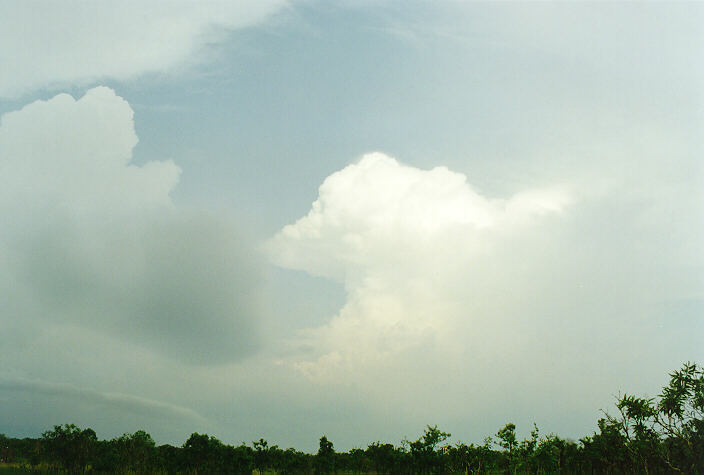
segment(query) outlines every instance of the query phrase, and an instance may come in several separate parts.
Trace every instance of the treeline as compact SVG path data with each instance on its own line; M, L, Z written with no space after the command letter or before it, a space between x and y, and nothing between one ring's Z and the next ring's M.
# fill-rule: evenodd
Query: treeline
M232 446L206 434L193 433L181 447L166 445L157 446L149 434L142 430L110 440L99 440L93 429L82 429L72 424L56 426L37 439L17 439L0 435L0 472L103 473L156 473L181 474L214 473L232 474L273 473L382 473L386 474L507 473L704 473L704 368L688 363L670 375L670 381L656 400L626 395L617 398L615 416L607 413L598 422L598 431L577 441L567 440L553 434L541 435L535 425L528 438L518 441L515 424L509 423L478 445L459 443L452 445L445 442L451 435L429 425L416 441L404 440L400 446L379 442L344 452L336 452L332 442L322 435L317 454L308 454L292 448L282 449L262 439L249 445Z

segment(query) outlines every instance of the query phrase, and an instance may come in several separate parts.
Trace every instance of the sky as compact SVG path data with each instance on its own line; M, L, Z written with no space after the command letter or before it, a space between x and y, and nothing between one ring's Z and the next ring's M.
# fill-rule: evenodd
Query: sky
M428 423L453 434L452 441L479 442L511 421L524 437L533 426L576 440L591 433L620 392L656 397L670 373L687 361L704 363L704 32L702 3L514 3L282 0L223 2L68 2L0 0L0 434L35 437L58 423L92 427L102 439L146 429L158 443L181 445L192 432L208 433L231 445L265 438L272 444L314 452L323 433L341 450L417 438Z

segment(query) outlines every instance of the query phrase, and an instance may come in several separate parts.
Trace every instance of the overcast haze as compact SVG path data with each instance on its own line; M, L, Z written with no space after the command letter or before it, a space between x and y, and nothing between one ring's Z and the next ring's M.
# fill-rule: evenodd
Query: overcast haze
M417 437L426 424L437 424L457 441L478 442L511 421L524 436L536 421L542 432L575 439L590 434L619 391L656 396L670 372L686 361L704 362L704 6L700 3L530 3L257 1L223 2L0 2L0 434L35 437L55 424L74 423L109 438L144 428L159 443L182 444L193 431L206 432L232 444L266 438L271 444L313 451L323 433L341 450Z

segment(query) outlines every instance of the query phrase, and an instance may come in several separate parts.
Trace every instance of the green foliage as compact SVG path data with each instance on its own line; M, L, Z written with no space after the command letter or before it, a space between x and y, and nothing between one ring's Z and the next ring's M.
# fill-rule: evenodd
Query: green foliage
M56 462L62 467L70 471L83 471L92 460L97 447L97 434L90 428L83 430L73 424L66 424L64 425L55 425L53 430L44 432L42 438L48 460Z
M115 465L114 470L121 469L136 473L149 473L155 465L156 453L155 443L151 436L143 430L139 430L132 434L124 434L118 438L114 438L110 447L115 457Z
M451 434L440 431L437 427L428 425L423 434L419 439L410 443L410 453L413 459L415 465L421 473L443 473L444 460L443 456L446 451L447 447L438 447L441 443L451 436Z
M0 433L0 463L4 463L8 461L10 457L9 441L5 434Z
M398 473L402 464L402 458L406 455L401 450L388 443L375 442L375 443L369 445L365 453L367 459L373 470L378 473Z
M660 395L660 400L657 405L656 423L662 434L667 438L664 453L667 465L674 469L685 470L699 473L704 472L704 368L700 367L693 363L686 363L681 369L670 374L670 383L665 387Z
M193 433L184 444L184 453L188 468L194 471L202 471L210 473L214 473L222 471L222 458L223 444L217 438L203 434Z
M221 453L222 459L221 467L222 473L243 474L251 474L254 464L253 449L243 444L237 447L224 446Z
M330 473L335 471L335 453L332 442L328 440L324 434L319 441L319 449L315 460L316 473Z
M653 398L646 399L627 394L617 398L616 406L620 416L614 417L606 414L608 421L619 428L632 463L646 471L654 468L690 472L699 472L704 470L704 369L693 363L685 363L681 369L670 374L670 382L663 389L657 401Z

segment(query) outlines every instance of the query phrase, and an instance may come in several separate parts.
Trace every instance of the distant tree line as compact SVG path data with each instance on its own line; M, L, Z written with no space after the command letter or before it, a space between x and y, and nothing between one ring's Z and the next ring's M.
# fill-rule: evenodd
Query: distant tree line
M152 473L175 474L221 473L226 474L287 474L291 473L326 474L376 473L383 474L508 473L704 473L704 368L687 362L681 369L670 374L670 381L656 400L626 395L617 398L615 416L607 413L598 422L599 431L576 442L552 434L541 435L535 424L529 438L518 441L514 423L508 423L480 445L459 443L451 445L445 442L451 435L429 425L416 441L404 440L400 446L379 442L344 452L336 452L332 442L325 436L320 437L318 453L311 455L292 448L282 449L261 439L249 445L232 446L206 434L193 433L181 447L157 445L149 434L141 430L109 440L99 440L92 429L82 429L72 424L58 425L42 434L41 438L10 438L0 434L0 473L109 473L132 474Z

